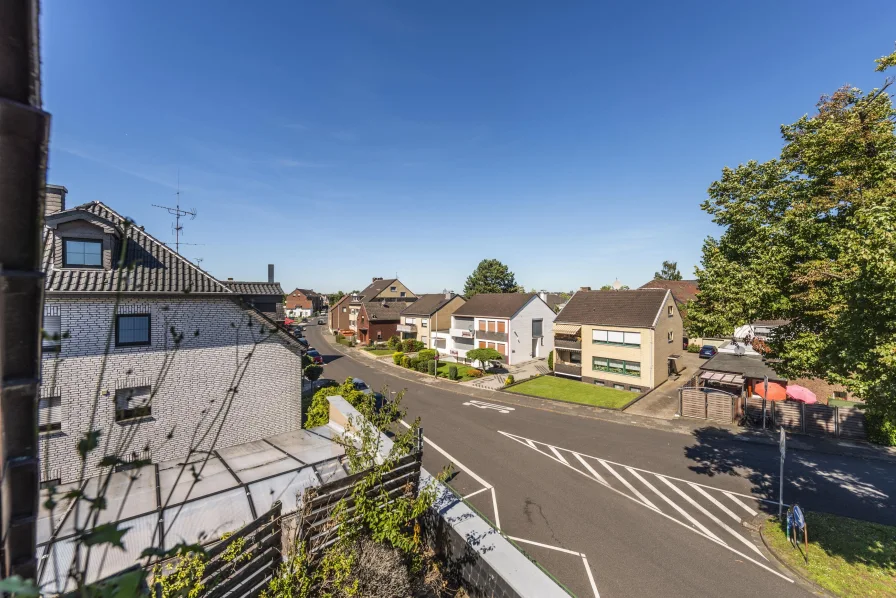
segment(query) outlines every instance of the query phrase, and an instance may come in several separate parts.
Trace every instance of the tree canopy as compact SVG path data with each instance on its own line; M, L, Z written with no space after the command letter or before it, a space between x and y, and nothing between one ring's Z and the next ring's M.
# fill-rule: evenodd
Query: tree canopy
M728 336L737 326L759 319L786 319L791 323L778 329L768 344L777 371L789 377L816 376L844 386L866 400L869 435L877 442L896 443L896 306L896 115L887 88L894 82L888 79L882 87L867 93L845 86L819 100L816 113L780 128L784 143L780 157L762 163L751 161L734 168L724 168L720 179L712 184L701 207L725 230L719 239L709 238L704 243L701 266L697 270L700 292L688 309L689 324L695 333L706 336ZM896 64L896 52L877 61L879 72Z
M663 261L661 271L655 272L654 279L657 280L665 280L678 281L682 280L682 276L677 266L677 262L669 261Z
M346 295L343 291L339 290L339 291L327 295L328 301L330 306L334 305L341 299Z
M522 287L517 284L514 275L505 264L496 259L483 259L476 268L466 280L464 288L464 295L468 299L477 294L484 293L513 293L522 291Z
M469 359L480 362L480 363L483 368L487 367L487 362L492 361L500 361L503 357L497 350L490 348L479 348L467 351L466 356Z

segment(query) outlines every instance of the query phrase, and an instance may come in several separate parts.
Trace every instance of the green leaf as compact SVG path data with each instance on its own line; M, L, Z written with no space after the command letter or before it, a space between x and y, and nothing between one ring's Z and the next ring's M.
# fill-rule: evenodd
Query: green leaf
M89 546L104 544L108 544L124 549L122 538L130 528L118 529L118 522L110 522L96 527L90 531L81 534L81 541L84 545Z
M16 574L10 577L0 580L0 592L4 592L14 594L18 597L36 597L40 596L40 590L31 579L26 580Z

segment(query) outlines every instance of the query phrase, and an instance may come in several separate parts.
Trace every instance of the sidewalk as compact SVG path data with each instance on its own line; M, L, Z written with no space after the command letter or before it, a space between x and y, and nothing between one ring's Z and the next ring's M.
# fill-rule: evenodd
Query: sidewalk
M443 390L488 401L538 409L577 417L594 419L694 436L698 431L743 442L777 446L778 441L776 432L748 429L733 425L708 424L695 420L680 418L670 420L578 404L526 396L496 390L479 388L415 372L393 364L390 358L379 359L367 353L366 358L374 362L386 373L405 380L437 387ZM811 451L846 456L886 461L896 463L896 447L883 447L862 443L800 435L787 434L788 450ZM349 349L337 343L328 335L322 335L335 351L347 356L368 352L357 349Z

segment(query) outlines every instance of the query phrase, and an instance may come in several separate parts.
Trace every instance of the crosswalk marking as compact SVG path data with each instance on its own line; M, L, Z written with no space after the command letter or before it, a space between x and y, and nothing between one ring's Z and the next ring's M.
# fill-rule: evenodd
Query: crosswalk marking
M723 494L747 511L750 515L755 517L757 514L757 512L749 506L743 502L736 496L733 494L728 492L722 491Z
M655 476L659 479L690 504L738 540L764 559L765 557L752 542L747 541L743 536L738 533L711 513L663 476Z
M595 470L592 467L579 453L573 453L578 460L598 481L606 486L609 486L609 483Z
M609 464L602 460L598 460L601 464L639 498L646 505L654 510L659 511L659 509L633 486L610 466Z
M715 505L721 510L739 523L742 519L698 485L694 484L689 484L691 487Z
M570 465L567 461L554 446L549 446L550 449L558 459L559 460L563 463L567 465Z
M705 527L677 504L670 499L643 478L640 474L629 468L630 472L662 499L703 533L715 541L723 545L727 545L723 541Z

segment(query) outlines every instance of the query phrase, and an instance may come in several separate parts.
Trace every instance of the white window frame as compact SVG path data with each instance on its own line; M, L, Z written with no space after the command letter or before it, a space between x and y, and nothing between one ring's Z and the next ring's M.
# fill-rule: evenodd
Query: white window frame
M670 304L667 309L668 317L673 317L674 315L674 306Z
M61 347L62 325L61 315L44 315L43 327L45 336L42 340L42 350L47 351L58 351Z
M410 318L406 318L405 321L406 325L415 325L416 323L416 318L412 317Z
M422 328L427 328L428 326L428 318L421 318L421 324L420 324Z
M668 331L667 338L668 342L673 342L674 340L674 331Z
M38 424L40 433L52 433L62 431L62 401L61 396L55 396L43 397L39 399Z

